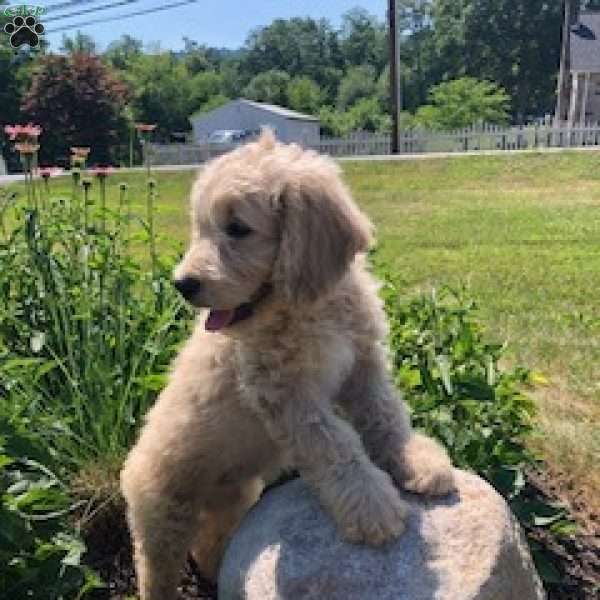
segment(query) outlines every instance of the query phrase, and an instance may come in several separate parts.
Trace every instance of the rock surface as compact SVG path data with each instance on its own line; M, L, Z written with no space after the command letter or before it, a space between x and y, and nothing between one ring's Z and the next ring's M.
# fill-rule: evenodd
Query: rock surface
M321 508L316 498L300 479L268 492L246 517L227 548L219 578L219 600L542 600L545 596L518 525L501 497L485 482L473 474L456 470L457 492L445 499L426 499L406 493L402 494L411 507L406 532L395 542L381 549L348 544L340 540L332 521Z

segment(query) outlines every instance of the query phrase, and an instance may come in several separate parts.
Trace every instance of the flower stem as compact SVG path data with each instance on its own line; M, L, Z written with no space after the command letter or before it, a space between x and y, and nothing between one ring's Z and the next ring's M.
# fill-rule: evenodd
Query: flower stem
M155 281L156 271L156 251L155 244L154 221L154 207L156 183L154 180L150 179L148 182L147 207L147 214L149 234L152 268L152 281Z
M106 234L106 178L102 176L99 177L100 185L101 212L101 232L103 236Z

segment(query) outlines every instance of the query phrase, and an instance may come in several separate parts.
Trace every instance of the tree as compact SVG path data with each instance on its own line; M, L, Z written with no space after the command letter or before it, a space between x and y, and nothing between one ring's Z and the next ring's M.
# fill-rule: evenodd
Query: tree
M121 70L126 70L129 66L133 59L141 55L143 50L143 42L129 35L125 34L120 39L109 44L104 54L104 58L114 67Z
M361 99L373 96L376 92L375 72L372 67L365 65L351 67L347 72L345 76L340 83L337 96L337 107L341 110L345 110Z
M190 73L194 74L213 69L214 66L209 58L206 47L184 36L184 49L181 55L187 68Z
M318 85L308 77L294 77L289 83L286 90L287 100L287 106L295 110L311 114L318 113L321 103L322 94Z
M287 88L291 80L290 75L284 71L273 69L255 76L243 90L243 96L256 101L281 105L285 105L287 100Z
M133 107L136 120L148 123L157 123L158 127L154 135L156 139L168 139L171 132L182 132L190 129L189 117L193 111L199 108L198 102L206 100L198 80L191 77L185 65L172 52L164 52L156 55L144 54L134 58L126 74L134 93ZM195 83L199 87L194 91ZM220 92L216 89L215 94Z
M391 129L391 117L383 112L377 97L359 99L348 111L340 111L331 106L323 106L319 114L323 134L336 137L341 136L345 136L355 131L368 131L384 133L389 133Z
M193 111L203 106L213 98L222 95L222 77L218 72L210 70L211 71L200 72L193 76L190 81L189 90L189 107Z
M398 0L398 7L401 31L403 32L401 43L402 52L401 71L402 97L403 105L411 111L427 101L427 92L430 87L441 80L441 75L433 41L434 35L432 16L433 4L434 0Z
M353 8L342 16L342 23L340 48L346 64L352 66L369 65L378 73L382 70L388 58L387 32L386 26L362 8Z
M362 98L352 106L348 112L348 117L354 131L367 131L383 133L389 133L391 130L391 118L389 114L385 114L381 109L378 99L376 97Z
M505 124L508 120L510 105L510 98L506 92L496 84L486 81L479 81L470 77L464 77L459 79L442 83L433 87L430 93L430 99L431 103L423 106L417 111L416 120L418 124L431 129L439 129L448 130L466 128L478 122L484 122L494 124Z
M1 127L0 132L3 132L3 126L7 124L13 123L17 120L20 97L20 91L18 83L17 71L19 66L19 62L14 50L9 43L9 38L3 33L3 27L10 20L0 12L0 122ZM0 6L5 3L0 2Z
M410 32L412 34L419 32L427 28L431 25L431 20L434 0L398 0L398 11L400 20L401 30Z
M205 112L216 109L226 103L231 99L222 94L218 94L211 97L200 107L199 112Z
M4 9L8 2L0 0L0 153L6 160L9 170L19 168L19 160L12 144L8 143L8 139L4 134L4 126L21 122L20 107L24 91L29 88L35 61L46 54L47 42L42 38L38 46L34 49L24 45L17 50L10 45L10 37L4 33L4 25L12 20L11 16L4 14Z
M323 89L330 89L328 79L335 70L343 67L343 58L340 51L337 34L326 20L316 20L309 18L294 18L287 20L277 19L268 26L255 30L249 35L244 48L244 54L241 59L241 71L250 79L261 73L272 70L283 71L298 76L307 76Z
M226 57L221 63L219 67L219 74L221 75L222 85L222 93L226 96L233 98L241 96L246 80L244 76L241 72L240 63L239 59L235 57Z
M515 118L522 121L529 115L536 116L553 111L555 100L556 78L560 60L560 35L562 23L562 2L543 0L434 0L432 16L434 25L436 57L442 79L452 79L467 75L496 82L507 90L512 99L512 112Z
M62 43L60 50L64 53L69 54L83 53L92 54L96 54L96 42L92 37L79 31L78 30L74 37L71 38L63 34Z
M319 115L322 133L327 136L339 137L349 134L353 129L353 124L347 113L338 111L333 106L327 105L320 108Z
M35 68L31 87L23 99L21 108L24 118L43 126L41 160L50 162L69 155L69 147L74 146L91 146L90 160L98 162L111 161L111 147L119 142L119 129L123 127L121 107L128 97L128 87L96 56L83 53L77 53L70 56L52 54L41 58Z

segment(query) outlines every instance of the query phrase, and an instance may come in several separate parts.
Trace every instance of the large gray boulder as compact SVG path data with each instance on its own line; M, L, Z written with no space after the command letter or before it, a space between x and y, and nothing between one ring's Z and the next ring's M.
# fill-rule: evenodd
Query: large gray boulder
M483 480L472 474L456 470L457 492L445 499L428 499L406 493L401 494L410 506L410 516L406 531L397 541L380 550L341 541L332 521L322 509L314 495L299 479L268 492L249 513L232 539L226 551L219 578L219 600L540 600L545 596L518 526L503 499Z

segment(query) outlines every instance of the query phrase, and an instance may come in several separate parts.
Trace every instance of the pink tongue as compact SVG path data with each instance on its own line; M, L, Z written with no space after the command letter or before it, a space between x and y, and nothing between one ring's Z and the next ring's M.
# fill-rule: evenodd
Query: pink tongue
M208 331L217 331L229 325L233 319L235 314L235 310L211 310L206 320L205 325L205 329Z

